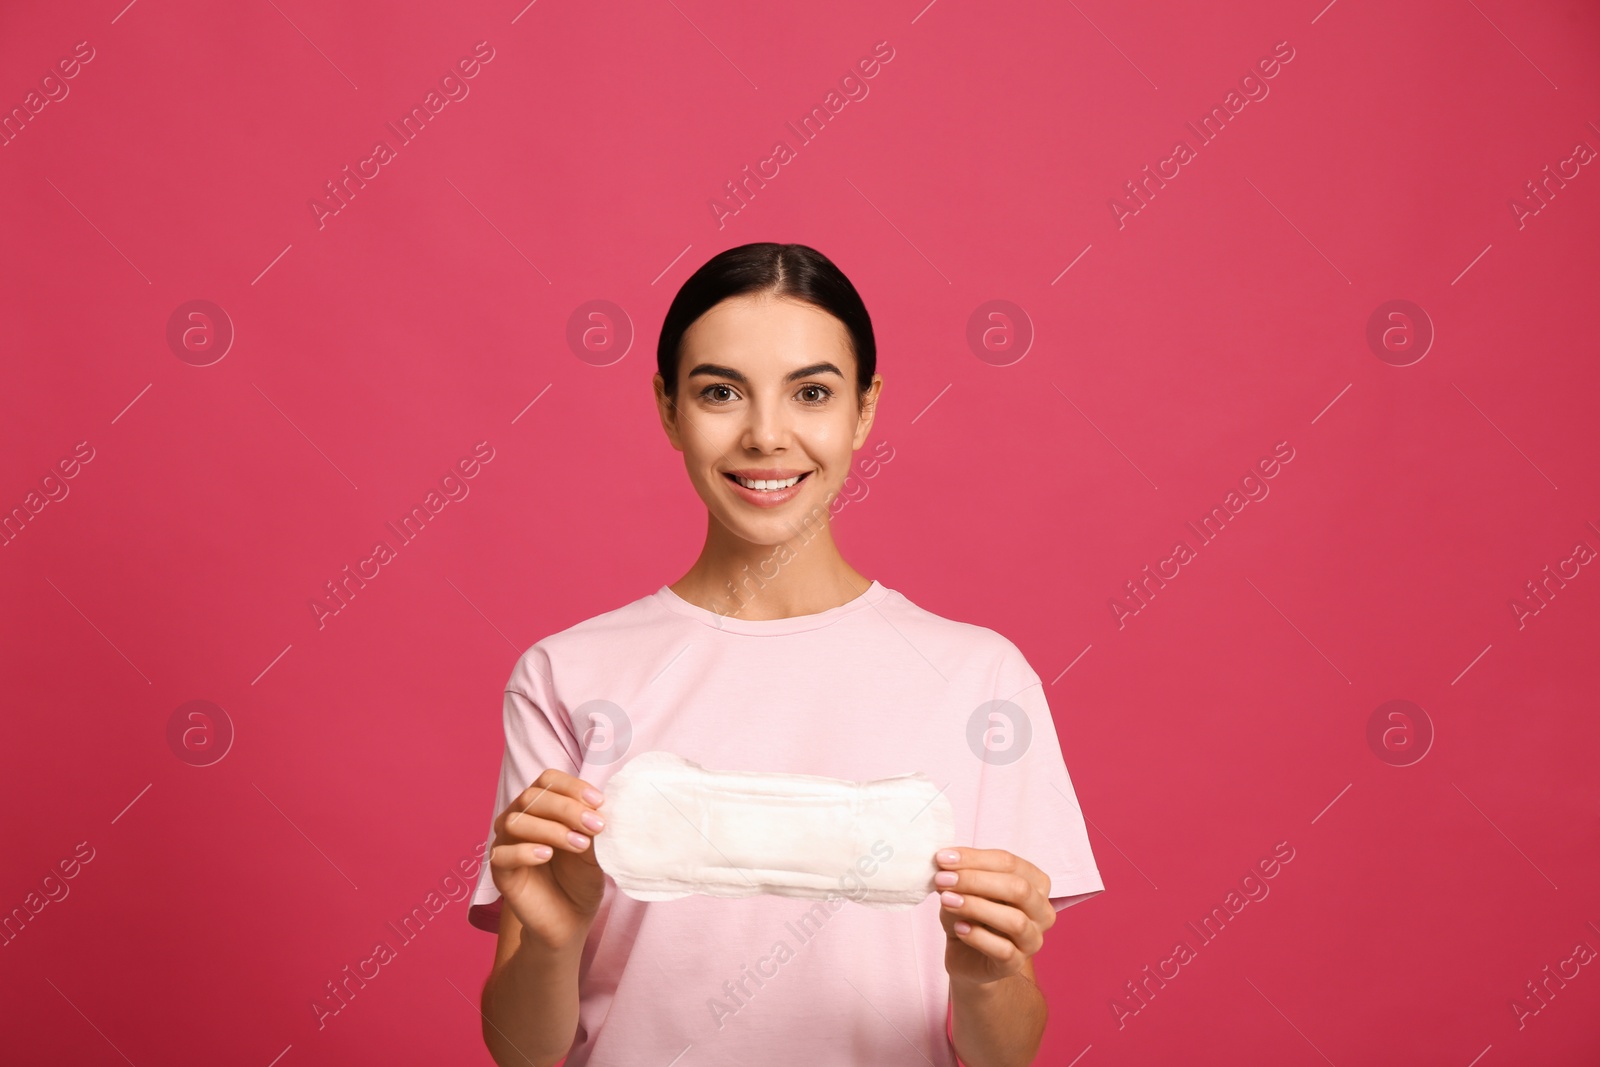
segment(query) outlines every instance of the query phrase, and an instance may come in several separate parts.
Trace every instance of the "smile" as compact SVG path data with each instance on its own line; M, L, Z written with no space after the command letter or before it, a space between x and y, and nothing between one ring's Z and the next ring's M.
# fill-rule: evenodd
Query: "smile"
M731 483L734 493L747 503L760 508L774 508L784 505L800 493L801 485L812 472L788 469L765 470L752 469L739 471L722 471L723 476Z
M792 487L810 473L803 474L781 479L761 479L749 478L730 472L724 472L725 476L748 489L767 492L779 491Z

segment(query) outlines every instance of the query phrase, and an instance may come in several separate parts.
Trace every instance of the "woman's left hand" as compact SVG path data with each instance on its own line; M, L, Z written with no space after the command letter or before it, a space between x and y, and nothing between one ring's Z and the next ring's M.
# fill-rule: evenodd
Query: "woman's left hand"
M948 939L944 966L952 979L981 985L1019 973L1043 945L1043 933L1056 922L1056 913L1049 900L1050 880L1036 865L1005 850L965 848L940 849L935 858L940 869L934 880L941 894L940 920Z

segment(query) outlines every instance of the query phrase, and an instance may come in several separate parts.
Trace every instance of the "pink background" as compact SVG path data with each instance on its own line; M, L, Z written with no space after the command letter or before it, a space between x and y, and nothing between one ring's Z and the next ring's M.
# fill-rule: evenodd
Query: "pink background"
M716 251L752 240L802 241L827 253L858 285L874 318L887 385L876 433L895 453L837 520L851 563L926 608L1012 637L1044 679L1108 892L1063 914L1036 962L1051 1010L1041 1064L1582 1064L1600 1060L1600 966L1561 962L1600 947L1596 693L1600 568L1562 561L1600 548L1593 323L1600 174L1568 157L1600 147L1600 13L1579 1L1177 5L1132 14L1114 4L711 4L214 4L115 0L87 5L9 4L0 19L0 104L9 114L83 40L94 55L0 146L5 219L1 507L37 506L0 547L5 693L1 910L58 893L0 948L0 1047L7 1064L485 1063L475 1002L495 945L452 900L408 943L388 926L451 881L485 836L501 753L500 689L517 654L540 637L675 581L698 551L705 513L656 423L648 389L660 316L681 281ZM310 603L482 441L493 456L424 531L320 627ZM309 204L483 40L494 58L321 227ZM1188 530L1281 441L1294 456L1207 546ZM1283 40L1294 57L1202 148L1189 129ZM1211 944L1189 930L1283 841L1294 855ZM893 53L811 144L789 128L884 40ZM1198 154L1120 225L1110 202L1182 137ZM1111 601L1182 538L1197 555L1120 626ZM396 957L319 1028L313 1001L382 939ZM720 224L709 203L782 138L796 155ZM217 304L236 336L220 361L203 324L174 348L168 321L192 299ZM595 299L626 315L610 348L569 344L569 321ZM1196 956L1140 1002L1127 989L1184 939ZM972 348L968 326L992 299L1016 305L1003 335ZM1367 343L1368 320L1392 299L1416 306L1386 346ZM1511 605L1548 566L1572 576L1536 612ZM1369 721L1391 699L1420 708L1370 743ZM193 699L223 710L168 728ZM92 459L48 480L81 441Z

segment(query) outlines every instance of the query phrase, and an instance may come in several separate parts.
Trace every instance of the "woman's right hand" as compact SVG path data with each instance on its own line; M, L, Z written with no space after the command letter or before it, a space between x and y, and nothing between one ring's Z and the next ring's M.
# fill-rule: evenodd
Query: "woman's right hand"
M592 785L560 770L547 769L494 820L495 838L489 856L492 879L502 898L502 906L510 908L529 935L551 948L568 947L585 939L603 898L605 876L595 859L592 836L603 828L603 817L595 812L605 799ZM581 836L582 846L568 836L571 832Z

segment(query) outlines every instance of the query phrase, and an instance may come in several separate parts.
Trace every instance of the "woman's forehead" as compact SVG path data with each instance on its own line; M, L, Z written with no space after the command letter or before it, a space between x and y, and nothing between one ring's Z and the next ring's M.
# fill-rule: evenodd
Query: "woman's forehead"
M768 296L764 298L738 297L722 301L696 320L684 334L680 351L686 365L697 368L703 363L765 376L786 374L803 366L828 361L845 373L845 359L853 363L853 350L845 324L826 311L796 301Z

